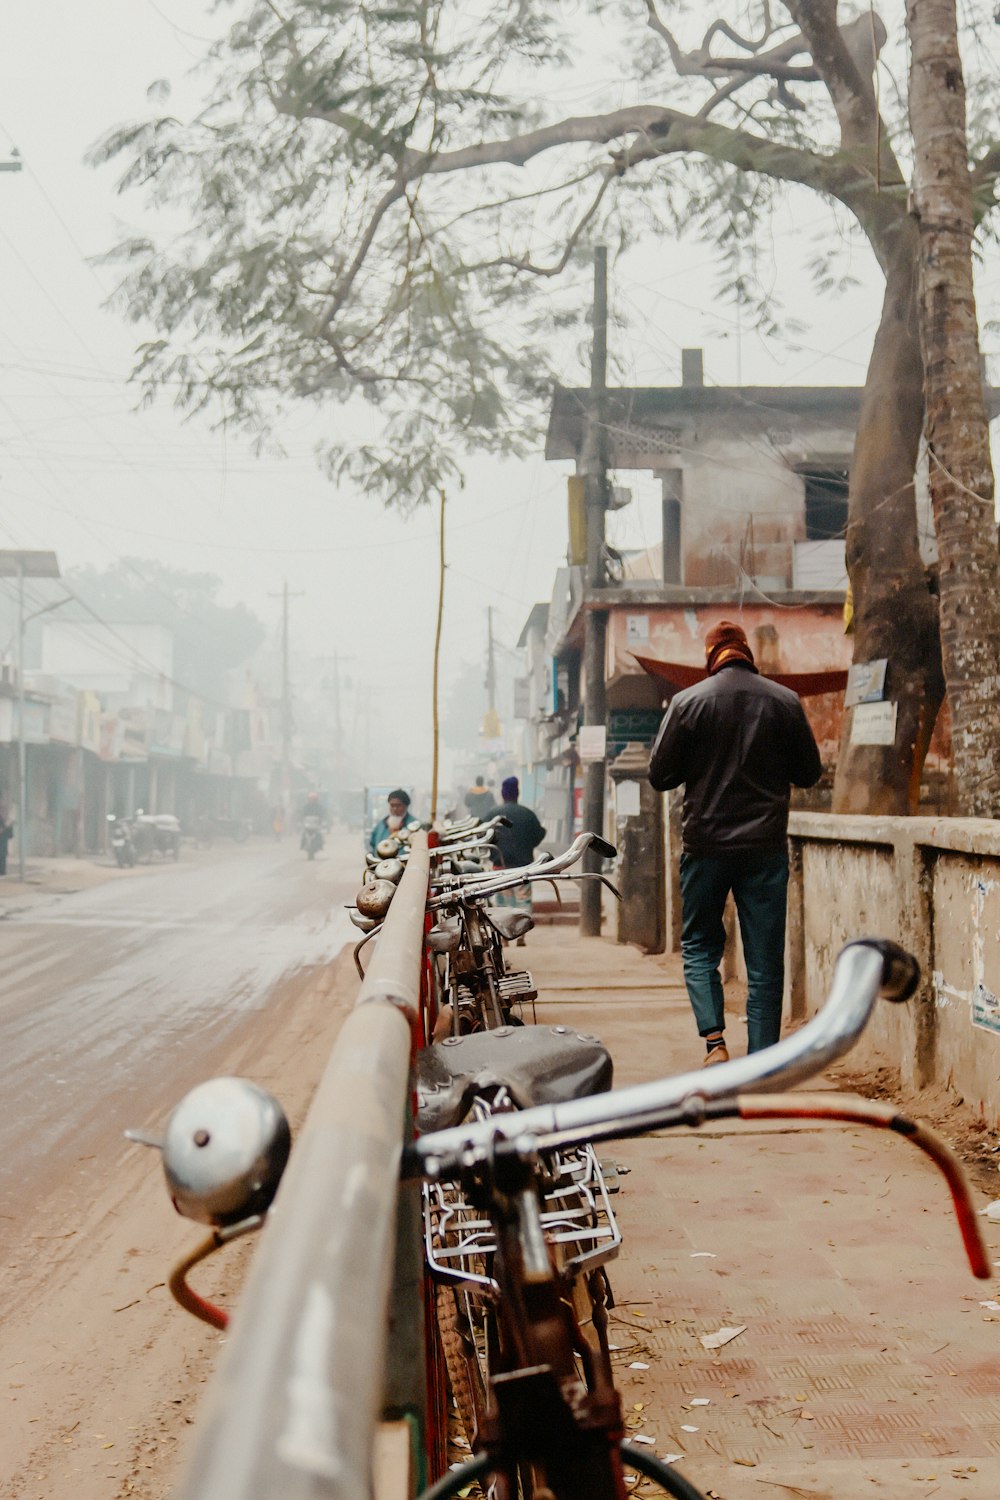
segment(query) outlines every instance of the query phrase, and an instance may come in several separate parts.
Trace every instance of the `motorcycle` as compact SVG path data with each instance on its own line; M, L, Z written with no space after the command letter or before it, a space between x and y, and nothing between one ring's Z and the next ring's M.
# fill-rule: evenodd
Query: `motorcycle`
M138 862L132 821L109 813L106 818L110 826L110 838L111 848L117 864L121 868L132 867Z
M303 827L300 846L306 853L309 860L313 860L315 856L324 846L324 841L320 816L316 814L307 814L303 819Z

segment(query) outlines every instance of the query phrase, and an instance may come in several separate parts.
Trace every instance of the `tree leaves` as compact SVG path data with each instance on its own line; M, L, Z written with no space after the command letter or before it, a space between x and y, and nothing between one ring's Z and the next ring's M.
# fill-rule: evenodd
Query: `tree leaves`
M266 438L287 401L347 407L321 457L331 475L403 507L419 503L457 475L466 452L523 451L537 439L551 382L573 378L569 348L557 336L588 296L583 264L593 241L603 235L622 250L642 236L696 231L715 248L723 292L742 300L754 325L772 335L788 324L757 256L784 179L802 180L853 204L876 193L875 174L862 158L840 156L838 115L823 85L799 80L793 109L768 75L682 70L636 0L589 0L585 9L538 0L367 0L234 0L234 25L205 61L205 104L191 120L163 114L111 131L91 150L90 161L119 168L119 188L166 212L162 233L129 235L108 256L123 273L116 301L128 318L159 333L141 347L135 375L147 400L164 391L181 406ZM766 7L741 29L758 47L795 40L788 4L771 28ZM689 32L684 59L704 55L707 18L691 0L670 9L670 21ZM380 441L355 445L349 440L358 408L374 409L384 427ZM717 15L740 22L743 8L719 0ZM739 48L739 25L720 35L725 52ZM979 96L982 134L993 117L986 97ZM811 65L800 46L786 53L795 65ZM833 292L842 282L819 270L819 282Z

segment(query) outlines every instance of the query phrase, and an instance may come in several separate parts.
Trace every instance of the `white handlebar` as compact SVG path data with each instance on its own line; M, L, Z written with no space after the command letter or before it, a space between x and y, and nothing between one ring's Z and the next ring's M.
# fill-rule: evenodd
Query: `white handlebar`
M426 1177L449 1176L481 1159L504 1142L516 1141L519 1153L637 1135L672 1124L695 1123L711 1113L713 1102L724 1102L729 1110L736 1095L782 1090L813 1076L849 1050L866 1025L879 993L890 999L906 999L920 974L914 960L894 945L864 939L846 946L838 957L829 996L822 1010L797 1033L750 1055L704 1069L569 1102L492 1116L485 1122L459 1126L420 1137L405 1152L404 1175Z

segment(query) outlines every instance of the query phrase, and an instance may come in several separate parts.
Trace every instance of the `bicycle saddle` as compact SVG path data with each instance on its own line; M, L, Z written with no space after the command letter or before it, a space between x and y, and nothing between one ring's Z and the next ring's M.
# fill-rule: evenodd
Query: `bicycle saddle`
M501 1086L506 1087L515 1103L522 1108L546 1104L557 1104L607 1091L611 1087L613 1070L611 1055L596 1037L581 1035L564 1026L517 1026L476 1033L432 1044L418 1052L416 1067L417 1103L417 1128L422 1134L460 1124L476 1094L487 1094Z
M427 944L432 953L442 953L454 951L460 944L462 935L460 926L457 919L444 919L431 928L427 936Z
M505 940L512 941L524 935L534 927L534 919L529 911L522 909L515 909L496 906L489 906L485 912L490 923Z

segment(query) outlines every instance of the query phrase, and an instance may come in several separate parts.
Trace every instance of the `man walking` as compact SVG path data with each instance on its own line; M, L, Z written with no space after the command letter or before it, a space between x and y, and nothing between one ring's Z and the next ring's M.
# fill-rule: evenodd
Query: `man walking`
M512 869L532 863L535 848L543 839L546 831L532 809L519 803L519 782L517 777L511 776L503 780L501 787L502 802L489 812L485 822L501 813L511 826L501 826L494 830L492 837L495 852L493 862L496 868ZM497 896L497 904L532 909L532 889L529 881ZM517 940L519 946L524 945L523 937Z
M485 821L491 814L495 799L493 793L485 784L485 779L483 775L477 775L474 787L468 790L464 798L465 804L470 814L481 821Z
M707 678L673 697L651 753L649 777L658 791L684 786L683 841L680 868L683 919L682 954L685 982L700 1034L706 1040L706 1065L727 1061L723 989L719 971L725 940L723 917L727 896L732 890L737 909L748 977L748 1049L751 1053L776 1042L780 1033L788 872L787 823L791 785L810 787L820 778L822 767L816 743L797 694L759 675L742 627L725 620L706 633Z

